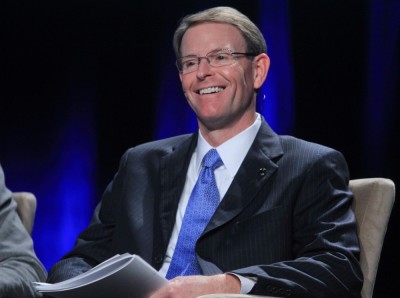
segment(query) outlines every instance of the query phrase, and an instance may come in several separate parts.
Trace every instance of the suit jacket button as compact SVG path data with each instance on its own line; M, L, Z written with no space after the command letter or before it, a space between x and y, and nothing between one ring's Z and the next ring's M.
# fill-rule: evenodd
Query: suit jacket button
M158 255L154 257L154 261L155 263L159 263L163 262L163 257L160 253L160 255Z

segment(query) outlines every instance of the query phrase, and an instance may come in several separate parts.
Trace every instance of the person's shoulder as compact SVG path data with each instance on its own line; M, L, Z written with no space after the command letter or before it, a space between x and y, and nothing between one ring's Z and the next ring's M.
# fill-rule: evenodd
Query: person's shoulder
M3 205L5 201L9 200L10 199L12 194L10 190L6 187L5 180L5 176L2 168L0 164L0 205Z
M343 155L338 150L332 147L322 144L316 142L310 141L292 136L286 135L281 135L280 137L281 143L283 148L286 153L292 152L296 152L303 155L307 154L307 155L316 157L330 154L334 154Z
M162 139L146 142L130 148L124 154L136 154L152 152L153 153L166 153L170 152L176 148L176 147L188 145L191 142L193 134L185 134Z
M291 135L286 135L278 134L264 121L261 127L260 139L265 141L266 146L273 146L277 152L280 152L280 148L284 151L282 153L288 156L288 152L297 157L300 155L307 155L314 156L330 154L341 154L338 150L323 144L307 140Z

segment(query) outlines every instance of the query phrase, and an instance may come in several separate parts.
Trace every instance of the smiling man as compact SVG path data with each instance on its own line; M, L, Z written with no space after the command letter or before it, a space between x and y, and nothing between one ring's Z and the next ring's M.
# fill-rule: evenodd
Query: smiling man
M264 50L256 53L247 52L246 43L240 31L235 27L229 24L219 23L201 23L192 26L183 35L180 46L180 57L177 62L184 93L191 107L196 113L200 130L203 136L210 145L216 147L233 137L252 125L256 119L255 109L256 105L256 93L266 78L269 66L269 59Z
M258 28L245 16L233 8L216 7L185 17L175 31L174 44L179 74L186 100L197 115L199 130L191 135L183 135L140 145L127 151L122 158L119 170L106 190L89 226L79 237L74 249L52 268L49 277L50 282L60 281L84 272L113 255L127 252L139 255L170 280L167 285L152 293L151 298L182 297L188 298L213 293L251 293L260 295L302 297L360 297L363 276L359 264L359 246L354 215L351 209L352 195L348 188L349 175L345 158L336 150L288 136L278 136L268 125L264 118L256 112L256 99L258 91L266 79L270 63L264 38Z

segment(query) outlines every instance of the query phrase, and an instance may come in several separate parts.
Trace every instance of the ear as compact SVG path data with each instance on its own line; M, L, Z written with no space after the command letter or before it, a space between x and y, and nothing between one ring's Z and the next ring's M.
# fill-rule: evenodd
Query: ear
M254 58L254 86L253 86L255 90L257 90L261 88L266 79L270 65L270 60L267 54L263 53Z

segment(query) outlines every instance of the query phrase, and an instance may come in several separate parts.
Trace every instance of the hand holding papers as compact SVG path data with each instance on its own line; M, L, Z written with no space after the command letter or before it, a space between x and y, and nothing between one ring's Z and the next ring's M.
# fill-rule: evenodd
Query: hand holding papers
M133 297L142 298L146 298L149 294L169 282L152 267L141 258L139 256L126 253L127 254L117 255L107 260L83 274L62 282L52 284L44 283L36 283L36 289L40 292L47 295L58 298L81 298L94 297L101 298L110 297L129 298Z

